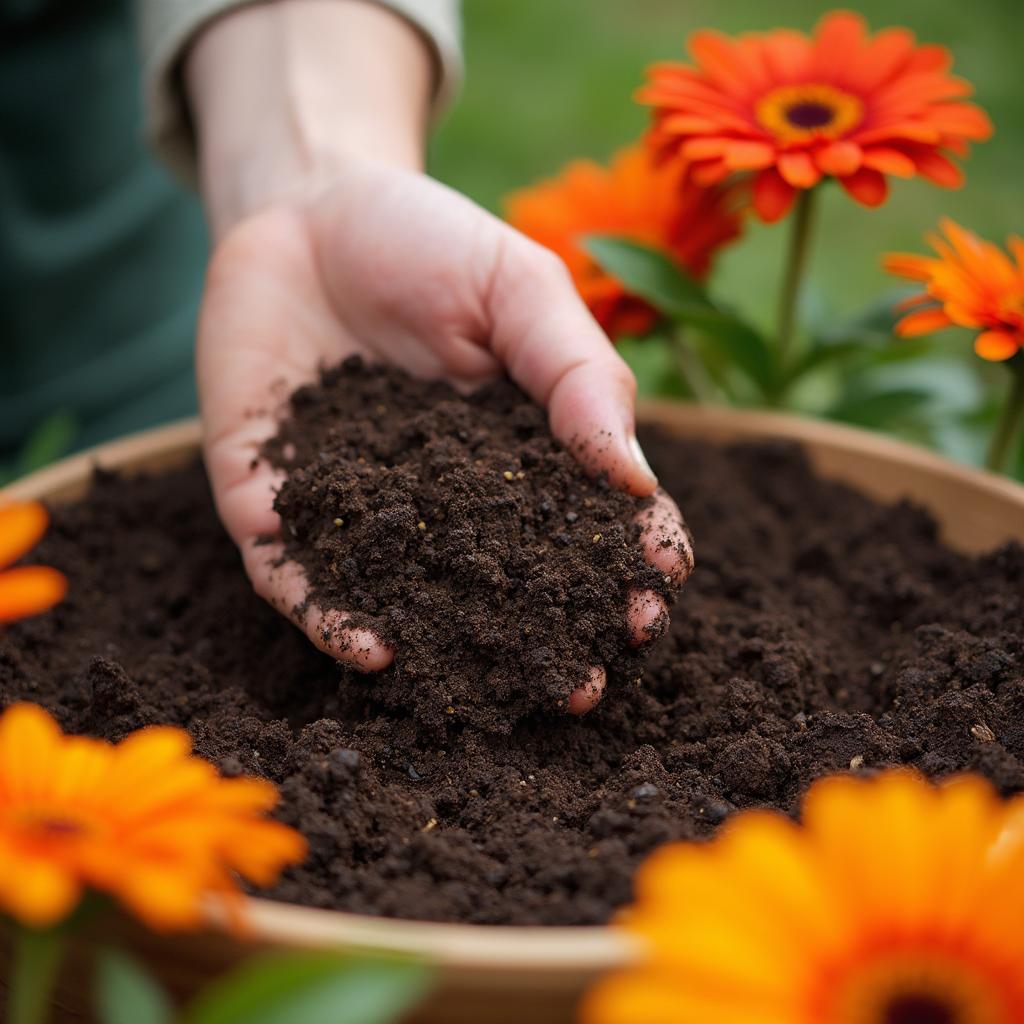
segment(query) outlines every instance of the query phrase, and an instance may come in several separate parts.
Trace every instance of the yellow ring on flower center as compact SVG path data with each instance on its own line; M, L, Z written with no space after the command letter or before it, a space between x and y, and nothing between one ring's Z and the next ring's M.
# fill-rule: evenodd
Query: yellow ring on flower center
M841 137L859 124L863 115L863 102L856 96L824 84L805 84L779 87L761 98L756 105L755 114L760 125L774 134L780 141L795 142L819 138L831 139Z
M991 976L960 959L939 954L909 954L899 952L882 954L848 972L836 986L827 1019L838 1024L1013 1024L1012 1013L1005 996Z

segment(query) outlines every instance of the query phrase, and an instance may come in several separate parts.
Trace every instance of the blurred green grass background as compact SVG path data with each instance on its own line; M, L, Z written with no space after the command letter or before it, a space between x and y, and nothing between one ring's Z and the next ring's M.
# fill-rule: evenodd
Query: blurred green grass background
M642 133L647 117L631 96L651 61L682 58L687 34L706 25L731 33L785 26L809 31L830 5L800 0L724 0L463 0L467 80L457 106L437 134L432 154L432 173L491 209L500 210L501 197L511 190L553 173L566 161L580 155L601 159ZM889 203L875 212L858 207L837 189L828 189L818 225L808 300L818 318L855 311L894 285L879 269L879 255L888 249L921 249L921 236L945 214L990 238L1001 239L1010 231L1024 232L1024 90L1020 52L1024 37L1024 7L1019 0L974 0L968 4L940 0L865 0L848 6L865 14L873 30L892 25L910 26L921 41L942 43L954 51L956 72L976 85L976 98L996 122L996 137L975 149L966 164L968 183L961 191L942 190L923 181L895 182ZM787 224L767 228L753 223L746 240L723 256L713 287L762 323L771 316Z

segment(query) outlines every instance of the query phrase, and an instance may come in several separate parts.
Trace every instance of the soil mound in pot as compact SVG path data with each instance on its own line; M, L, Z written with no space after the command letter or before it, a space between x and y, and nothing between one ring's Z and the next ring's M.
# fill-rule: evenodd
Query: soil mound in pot
M531 711L564 712L570 693L587 682L589 666L605 665L612 681L639 676L640 658L628 639L626 612L630 588L652 589L671 600L670 581L642 559L637 518L649 504L587 478L578 462L549 433L545 411L507 380L495 381L464 397L444 382L418 380L394 368L370 367L354 356L290 397L290 414L263 454L287 475L276 499L287 556L304 568L316 606L350 612L352 624L370 625L395 652L394 666L375 680L375 696L390 707L412 707L420 724L437 738L463 724L504 733Z
M290 872L274 894L282 899L381 915L486 923L580 924L605 921L629 897L632 872L652 847L672 838L709 836L737 807L766 806L792 811L808 784L822 773L908 763L936 778L966 769L982 772L1006 794L1024 789L1024 550L1012 544L977 559L953 553L938 542L929 515L907 504L885 507L814 475L797 447L765 444L724 449L647 432L641 438L664 484L685 510L699 544L699 563L639 684L624 681L618 694L581 720L537 712L503 735L463 727L441 744L424 739L411 713L381 704L373 679L339 669L250 591L234 549L217 522L199 466L159 478L122 481L101 473L85 501L60 510L37 556L70 574L70 597L52 613L0 633L0 699L41 701L71 730L116 738L146 723L168 722L188 727L199 751L229 773L261 773L282 787L281 817L304 831L312 846L308 863Z

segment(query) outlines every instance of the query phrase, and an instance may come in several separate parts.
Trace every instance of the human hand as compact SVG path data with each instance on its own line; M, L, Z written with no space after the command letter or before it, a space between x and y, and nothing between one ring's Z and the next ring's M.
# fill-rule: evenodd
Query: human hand
M293 389L316 378L319 367L358 352L370 361L388 361L420 376L443 377L465 387L505 371L549 412L552 429L593 473L606 472L612 484L637 495L652 494L657 484L635 442L633 415L635 380L578 297L562 262L461 196L398 160L373 160L348 152L314 175L301 175L253 212L212 218L223 234L211 264L199 327L198 368L207 464L220 515L239 548L256 591L299 625L320 649L365 671L385 668L394 655L371 630L347 628L345 610L307 608L305 576L295 563L284 561L282 546L261 541L280 532L272 501L279 480L266 462L255 459L261 443L276 432L278 405ZM677 507L660 491L641 522L646 559L681 583L693 562ZM639 645L667 611L661 597L649 591L632 594L628 609L630 636ZM588 683L571 696L569 710L581 714L595 704L604 688L604 668L593 666ZM217 205L231 210L236 196Z

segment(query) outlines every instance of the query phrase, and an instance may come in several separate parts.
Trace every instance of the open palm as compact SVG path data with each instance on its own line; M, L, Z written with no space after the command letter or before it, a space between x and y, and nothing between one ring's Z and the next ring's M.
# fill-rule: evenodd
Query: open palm
M295 387L314 380L319 369L354 353L395 364L417 376L442 377L464 387L505 371L549 411L552 429L593 472L605 471L614 485L636 494L650 494L656 482L637 457L633 439L634 378L580 302L562 262L458 194L420 174L368 163L350 165L321 193L274 204L235 227L218 247L210 268L199 330L198 367L207 464L220 516L239 547L255 590L299 625L319 648L366 671L385 668L394 655L370 630L345 628L346 610L305 608L306 580L296 563L282 561L282 546L258 542L278 533L280 524L271 504L279 479L266 462L254 459L261 443L276 432L281 404ZM654 515L644 521L647 560L679 580L689 572L692 560L677 508L659 491ZM637 644L665 609L661 598L649 592L633 594L629 611L631 630ZM604 690L604 669L595 665L589 685L573 694L570 710L585 712Z

